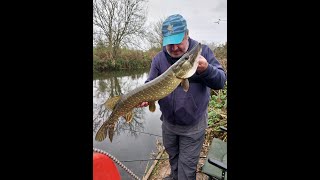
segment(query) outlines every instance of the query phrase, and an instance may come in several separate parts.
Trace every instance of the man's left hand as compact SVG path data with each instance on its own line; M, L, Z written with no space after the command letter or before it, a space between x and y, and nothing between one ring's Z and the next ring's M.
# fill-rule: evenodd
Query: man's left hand
M199 64L197 68L197 72L200 74L206 70L208 66L208 63L206 59L201 55L199 55L198 59L199 57Z

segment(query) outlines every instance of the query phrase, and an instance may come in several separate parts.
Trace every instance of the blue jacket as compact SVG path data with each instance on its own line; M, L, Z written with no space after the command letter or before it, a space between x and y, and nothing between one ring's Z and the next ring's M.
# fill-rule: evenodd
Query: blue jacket
M192 125L197 123L204 115L207 111L208 105L210 98L210 88L217 90L223 88L226 81L226 74L219 62L218 62L210 48L206 45L203 45L201 54L208 62L208 68L204 72L200 74L196 73L191 77L189 78L190 86L188 92L185 92L181 86L179 86L170 94L166 97L158 101L162 114L160 119L167 121L171 124L186 125ZM167 59L171 59L166 50L164 46L162 51L161 51L153 58L148 78L145 82L150 81L166 71L171 65ZM192 48L192 47L198 42L189 38L189 46L188 50Z

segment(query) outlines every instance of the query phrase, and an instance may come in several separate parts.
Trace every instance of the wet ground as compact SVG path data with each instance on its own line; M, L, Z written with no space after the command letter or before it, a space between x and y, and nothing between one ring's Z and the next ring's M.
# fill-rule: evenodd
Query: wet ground
M159 160L156 169L155 167L153 174L147 179L150 180L162 180L162 179L170 174L170 165L168 160L160 160L160 162ZM208 176L200 172L200 168L203 162L204 162L204 158L200 158L198 165L197 177L195 178L198 180L208 180ZM163 153L162 159L168 157L167 153ZM202 152L201 155L203 155Z

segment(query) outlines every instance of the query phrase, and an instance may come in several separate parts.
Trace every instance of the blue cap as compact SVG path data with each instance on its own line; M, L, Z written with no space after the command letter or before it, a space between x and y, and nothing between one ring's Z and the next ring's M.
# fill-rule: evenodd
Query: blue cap
M177 44L181 43L184 37L185 33L185 32L187 29L187 24L185 19L179 14L175 14L170 16L163 22L162 27L163 42L163 46L165 46L169 44Z

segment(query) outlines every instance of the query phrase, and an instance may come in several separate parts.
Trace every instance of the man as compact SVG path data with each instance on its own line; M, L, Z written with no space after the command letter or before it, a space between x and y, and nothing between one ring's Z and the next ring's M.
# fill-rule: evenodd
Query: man
M190 85L189 89L186 93L180 85L168 96L158 101L162 114L160 118L163 122L162 127L163 144L169 156L169 160L171 168L171 174L164 179L196 180L196 171L199 158L205 135L205 130L208 125L208 114L207 109L210 97L210 89L222 89L226 81L226 74L222 67L215 57L213 53L208 46L203 45L198 67L196 72L193 76L189 78ZM186 52L191 49L197 42L189 37L189 32L186 21L180 14L175 14L168 17L162 24L163 48L152 60L150 72L146 82L150 81L163 73ZM149 105L145 102L139 105L142 107Z

